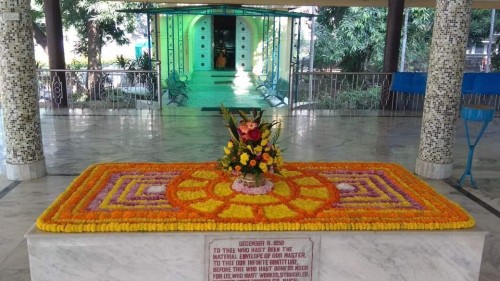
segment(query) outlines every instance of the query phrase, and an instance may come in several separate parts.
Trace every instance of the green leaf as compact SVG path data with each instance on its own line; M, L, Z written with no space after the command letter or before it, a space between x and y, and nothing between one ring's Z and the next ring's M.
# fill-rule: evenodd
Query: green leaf
M239 114L245 122L251 122L250 118L248 118L248 117L244 111L240 110L239 109Z
M258 124L262 123L261 122L262 117L264 112L264 110L262 110L257 113L255 119L254 117L254 122Z
M277 122L276 120L276 124L278 124L278 126L276 130L275 131L274 135L272 139L272 143L275 144L277 143L279 138L281 134L282 129L281 122ZM273 122L274 124L274 121Z
M238 139L239 141L239 135L237 129L236 120L235 122L234 118L230 112L221 104L221 110L223 114L223 118L228 122L227 126L229 130L231 137L233 140L233 142L237 142Z

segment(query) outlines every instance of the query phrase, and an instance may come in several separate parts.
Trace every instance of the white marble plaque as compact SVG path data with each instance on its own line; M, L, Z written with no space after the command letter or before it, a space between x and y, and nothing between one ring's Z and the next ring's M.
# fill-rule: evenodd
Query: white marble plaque
M312 238L307 237L265 238L218 238L214 237L207 239L207 257L208 261L207 276L206 280L211 281L309 281L313 280L313 268L314 248L315 246Z
M262 280L335 281L339 280L360 281L478 281L485 232L477 231L333 231L311 232L222 232L94 233L47 233L32 228L27 234L31 277L31 281L142 281L146 280L163 281L201 281L244 280L253 281ZM293 273L299 276L275 275L288 272L288 266L294 266ZM216 280L213 274L222 274L222 279ZM246 268L257 267L256 271ZM214 254L229 256L217 256L214 260Z

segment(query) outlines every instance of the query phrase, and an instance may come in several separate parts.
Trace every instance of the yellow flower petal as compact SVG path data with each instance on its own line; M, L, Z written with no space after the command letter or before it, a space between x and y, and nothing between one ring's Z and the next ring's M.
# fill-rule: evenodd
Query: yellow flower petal
M199 171L195 171L192 175L193 177L198 178L209 180L214 180L218 178L219 176L218 174L212 171L201 170Z
M264 204L276 202L280 202L277 198L267 195L255 195L239 194L230 200L232 202L244 203L257 204Z
M202 190L197 190L199 191L179 191L176 193L178 198L182 200L188 201L189 200L194 200L206 197L206 193Z
M312 201L314 200L303 199L299 198L292 201L291 202L293 205L301 209L308 211L313 211L320 207L323 203L324 202Z
M227 196L233 193L233 191L231 188L231 184L229 183L223 182L225 183L220 183L216 184L214 188L214 192L217 196L221 196L222 197Z
M200 211L207 212L212 212L215 210L225 202L222 201L210 199L204 202L200 202L194 203L190 205L191 207Z
M189 179L184 181L179 184L179 187L186 188L192 188L205 187L208 183L208 181L198 181Z
M262 161L259 165L259 168L263 171L261 172L266 173L268 171L268 167L267 167L266 163L262 163Z
M274 193L281 196L287 197L291 195L291 190L287 183L283 181L279 181L279 182L274 183L273 193Z
M304 177L296 179L293 181L300 185L308 186L311 185L315 186L317 185L321 185L321 184L316 178L312 177Z
M315 197L317 198L326 199L330 197L330 194L327 188L307 188L301 187L300 190L300 194L303 196Z
M290 209L286 206L282 204L279 205L267 206L264 207L264 214L267 218L274 219L280 219L290 217L296 217L297 213Z
M219 217L224 218L252 218L254 217L252 208L251 206L247 206L237 205L232 204L231 206L219 214Z
M302 173L298 171L291 171L287 170L283 170L279 172L281 173L281 175L286 178L298 176L303 174Z
M264 130L262 133L261 138L262 136L262 140L263 139L267 138L270 134L270 130Z

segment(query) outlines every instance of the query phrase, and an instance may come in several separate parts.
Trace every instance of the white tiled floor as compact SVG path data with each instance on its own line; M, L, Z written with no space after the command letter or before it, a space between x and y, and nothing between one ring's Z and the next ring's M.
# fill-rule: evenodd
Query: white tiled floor
M0 201L0 280L17 281L30 280L27 250L23 235L39 215L62 190L89 164L106 161L142 161L157 162L208 161L217 159L222 154L222 147L228 135L222 119L217 112L204 112L193 108L167 107L162 113L158 112L128 110L108 111L42 111L42 129L48 176L41 179L15 183L5 180L5 150L3 130L0 134L0 182L0 192L9 186L10 190ZM421 118L417 117L352 117L330 116L328 112L324 114L304 113L291 116L285 109L269 109L265 115L269 119L282 119L284 127L280 145L286 149L285 158L289 161L370 161L397 162L413 172L418 151ZM464 188L500 212L500 118L493 121L476 149L473 171L478 181L479 189ZM468 198L442 181L427 181L439 191L468 210L477 219L477 229L488 231L480 277L480 281L500 281L500 218ZM457 125L454 180L459 178L465 166L467 148L464 136L463 125L460 121Z

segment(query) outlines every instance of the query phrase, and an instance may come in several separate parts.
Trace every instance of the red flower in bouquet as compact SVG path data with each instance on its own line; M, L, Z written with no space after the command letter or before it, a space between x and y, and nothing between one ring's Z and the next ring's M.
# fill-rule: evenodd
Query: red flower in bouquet
M246 141L250 140L251 141L257 141L261 139L262 134L257 123L253 122L246 122L243 120L241 120L238 129L237 129L239 137L243 140Z

